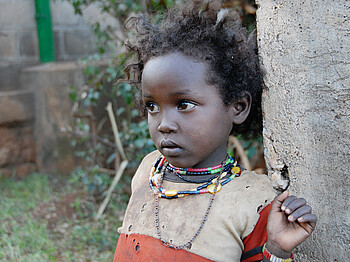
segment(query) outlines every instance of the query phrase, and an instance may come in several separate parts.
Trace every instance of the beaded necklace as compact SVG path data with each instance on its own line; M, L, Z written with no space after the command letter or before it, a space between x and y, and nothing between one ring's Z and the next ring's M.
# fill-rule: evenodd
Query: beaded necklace
M156 162L151 171L150 176L150 186L154 193L158 195L158 197L170 199L185 197L185 196L201 194L209 193L213 194L213 189L214 191L216 181L221 179L227 177L225 180L218 184L217 191L218 193L223 186L231 181L235 177L240 175L241 171L240 167L237 166L237 162L233 157L228 157L224 162L225 164L220 165L219 171L220 173L208 179L200 181L196 181L190 180L180 175L176 172L175 174L179 177L185 181L192 183L205 183L193 189L183 191L172 189L166 189L162 188L161 183L162 178L163 180L163 173L167 169L168 163L163 155ZM197 171L198 169L191 169L191 174L198 172L203 172L203 169L199 169L201 171Z
M181 168L175 167L169 163L167 167L167 169L176 173L176 174L183 175L200 175L215 174L220 172L223 165L221 164L213 167L205 168L196 168L198 169L190 168ZM229 164L234 162L234 159L230 157L229 157L226 162L225 165Z
M226 158L220 166L220 172L218 176L217 176L209 182L195 189L189 191L167 190L162 189L161 186L164 175L165 170L167 169L168 163L163 155L156 162L151 171L150 178L150 185L153 190L155 197L155 225L157 234L162 244L168 247L175 249L190 249L194 241L200 233L204 226L211 209L216 193L220 191L223 185L227 184L229 182L235 177L240 175L241 169L237 166L237 162L231 157ZM197 194L201 194L205 193L212 193L207 209L200 225L198 229L191 239L185 243L180 245L176 245L165 240L162 236L159 223L159 197L164 198L171 199L181 197L188 195ZM227 179L220 183L221 179L229 175L231 174ZM228 164L231 164L229 171L227 167ZM196 172L195 170L191 170L191 172ZM206 191L202 189L206 187ZM196 193L188 193L190 192L198 192ZM228 158L231 160L227 162Z

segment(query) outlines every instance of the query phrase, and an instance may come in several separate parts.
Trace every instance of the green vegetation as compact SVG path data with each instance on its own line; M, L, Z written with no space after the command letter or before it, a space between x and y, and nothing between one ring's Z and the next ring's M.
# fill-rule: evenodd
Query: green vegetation
M46 176L35 174L28 179L20 181L16 181L12 179L2 179L0 186L0 261L30 261L47 260L55 250L54 246L49 237L48 231L46 229L46 224L35 220L28 212L38 205L42 201L46 201L50 199L50 194L48 186L48 180Z
M80 185L73 182L67 183L62 181L68 178L62 178L60 183L53 184L47 175L34 174L22 180L17 180L6 178L0 178L0 261L112 261L118 236L117 229L120 225L129 195L125 193L120 188L110 203L105 215L98 222L94 218L98 204L82 190Z

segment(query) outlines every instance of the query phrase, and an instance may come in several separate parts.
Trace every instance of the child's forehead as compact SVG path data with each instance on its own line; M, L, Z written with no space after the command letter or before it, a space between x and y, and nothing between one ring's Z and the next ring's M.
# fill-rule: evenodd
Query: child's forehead
M165 96L176 98L174 97L189 96L198 99L209 96L219 96L217 87L211 84L207 80L208 76L206 64L196 61L191 58L178 53L172 53L167 55L153 58L145 66L142 77L142 93L144 98L152 98Z
M143 71L142 78L142 85L147 84L153 84L157 82L170 82L175 83L179 85L189 83L195 81L202 83L206 82L207 70L206 65L202 62L196 61L190 57L184 55L180 53L172 53L161 56L155 57L149 60L146 64Z
M146 75L146 76L150 73L159 74L160 72L164 72L172 74L180 74L184 78L193 76L194 73L199 74L206 72L207 68L208 67L206 63L199 60L183 54L179 52L174 52L167 54L163 55L154 57L148 60L143 71L143 76Z

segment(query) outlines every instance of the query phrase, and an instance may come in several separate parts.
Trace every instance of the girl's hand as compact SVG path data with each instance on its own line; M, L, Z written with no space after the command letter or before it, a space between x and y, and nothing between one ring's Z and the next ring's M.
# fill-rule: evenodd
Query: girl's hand
M295 247L301 243L311 234L315 227L317 219L316 215L312 214L312 210L310 206L306 204L306 200L302 198L298 198L295 196L289 196L289 192L285 191L274 199L268 219L267 226L267 238L268 236L266 247L268 251L278 257L284 258L288 258Z

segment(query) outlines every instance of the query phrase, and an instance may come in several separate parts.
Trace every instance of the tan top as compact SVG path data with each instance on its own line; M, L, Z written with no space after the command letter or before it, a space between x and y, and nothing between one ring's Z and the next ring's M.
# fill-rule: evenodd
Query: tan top
M248 171L244 171L241 176L235 178L221 189L216 196L206 223L202 231L193 243L192 248L188 251L215 261L239 261L244 248L242 239L252 232L259 217L258 210L271 202L276 195L267 176ZM172 240L175 245L180 245L189 241L198 229L208 206L212 194L204 194L200 195L194 195L176 199L159 199L159 217L162 236L168 241ZM139 167L132 181L132 194L127 208L122 227L117 230L121 233L132 234L144 234L158 239L155 227L154 216L154 195L149 185L149 174L153 165L160 155L159 151L154 151L145 157ZM185 190L195 188L197 184L163 181L162 188L169 189Z

